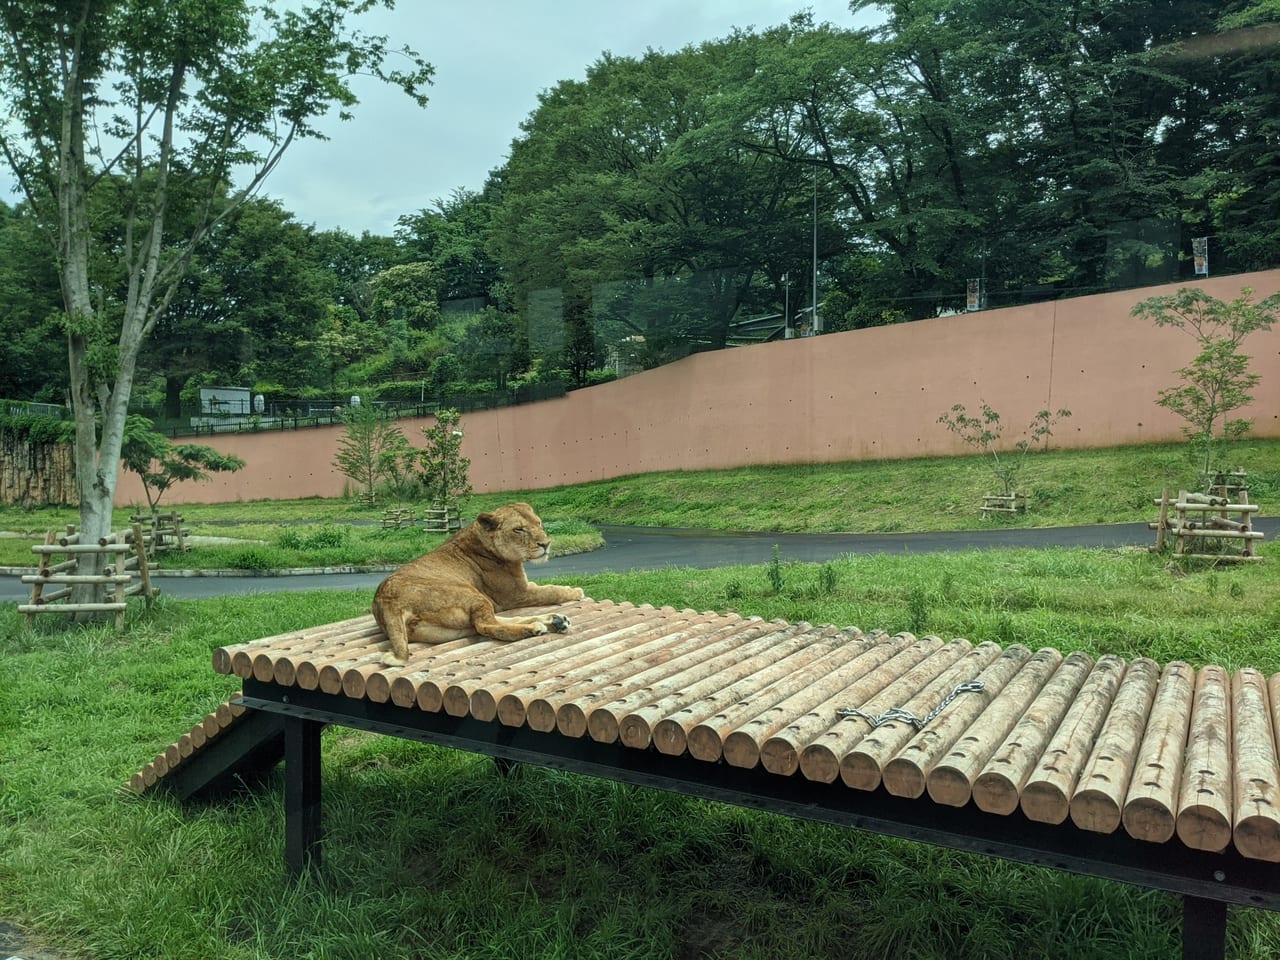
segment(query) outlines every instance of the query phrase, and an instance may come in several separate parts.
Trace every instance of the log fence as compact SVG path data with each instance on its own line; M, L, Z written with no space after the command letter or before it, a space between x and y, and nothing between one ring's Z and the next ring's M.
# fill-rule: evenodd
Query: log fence
M43 613L74 614L96 612L115 613L115 627L122 630L129 596L141 595L149 608L159 590L152 586L144 534L138 522L129 530L111 534L95 543L82 543L80 535L71 524L61 536L50 530L43 544L33 545L32 550L39 558L38 572L21 576L21 582L31 585L32 591L27 603L18 605L18 610L26 615L26 624L30 628L36 615ZM80 574L80 557L88 555L104 556L103 572L96 574ZM74 602L71 598L78 585L92 585L100 599Z
M176 512L130 516L131 525L142 527L140 535L146 547L148 555L154 558L158 553L175 548L185 553L189 548L190 529L184 526L184 517ZM125 533L130 536L134 535L131 529Z
M1012 514L1025 513L1027 509L1028 495L1015 493L1008 495L983 495L983 505L980 509L980 513L984 515L991 513L1008 513Z
M1174 558L1228 562L1255 562L1264 559L1256 554L1255 543L1264 538L1263 532L1253 530L1252 519L1261 506L1247 502L1247 487L1243 489L1244 496L1239 503L1217 493L1204 494L1180 491L1175 500L1168 489L1152 503L1160 508L1159 519L1148 523L1148 528L1156 531L1155 552L1163 552L1172 539ZM1210 552L1211 543L1238 544L1240 552Z
M444 505L435 501L431 506L424 510L423 524L425 531L450 534L461 529L463 523L460 511L457 505L452 504Z
M405 527L412 527L416 521L415 511L411 508L388 508L383 511L381 522L382 529L399 529Z

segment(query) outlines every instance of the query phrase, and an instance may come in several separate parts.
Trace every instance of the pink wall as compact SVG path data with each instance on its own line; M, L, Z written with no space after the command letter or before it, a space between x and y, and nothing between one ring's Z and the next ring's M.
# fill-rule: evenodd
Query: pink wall
M1182 421L1154 404L1157 390L1178 383L1174 371L1195 356L1191 337L1130 316L1137 301L1177 290L1171 285L693 355L670 365L549 401L463 415L464 454L472 459L471 478L476 492L541 488L659 470L720 468L755 464L897 458L968 452L936 420L957 401L974 413L983 399L1001 413L1011 440L1039 409L1067 407L1074 414L1054 430L1055 447L1096 447L1180 440ZM246 459L245 469L201 484L178 485L165 496L167 504L340 495L346 478L331 465L342 427L206 438L202 442ZM1252 336L1244 346L1262 380L1251 409L1255 437L1280 438L1280 328ZM1255 300L1280 290L1280 269L1208 280L1198 284L1212 295L1229 300L1251 286ZM116 503L144 502L136 477L122 471ZM420 444L423 421L404 421L409 441Z

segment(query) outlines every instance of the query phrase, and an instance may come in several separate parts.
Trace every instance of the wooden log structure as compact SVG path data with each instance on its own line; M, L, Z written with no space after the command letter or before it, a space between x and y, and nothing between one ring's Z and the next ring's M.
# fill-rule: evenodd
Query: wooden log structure
M319 728L338 724L685 792L1169 890L1185 896L1184 942L1213 947L1225 936L1226 902L1280 910L1280 761L1276 753L1280 674L1171 663L981 643L642 606L588 598L555 608L572 619L572 631L508 644L473 636L435 645L412 644L406 665L384 666L385 639L370 615L216 649L212 667L243 682L242 704L284 723L286 767L287 863L297 873L318 859ZM189 766L200 751L193 741L172 745L163 760Z
M404 527L412 527L416 521L415 511L411 508L386 508L383 512L381 523L381 529L398 529Z
M1233 502L1225 496L1180 491L1175 500L1167 489L1153 503L1160 508L1159 518L1147 525L1158 532L1154 550L1162 552L1171 536L1174 541L1174 556L1178 558L1230 562L1256 562L1264 559L1256 554L1255 543L1264 538L1263 532L1252 530L1252 518L1260 509L1260 505L1247 502L1247 487L1219 485L1214 490L1225 492L1243 492L1242 502ZM1240 543L1240 553L1215 553L1195 552L1204 541L1234 541Z
M59 613L114 612L116 629L123 629L128 596L142 595L150 607L158 590L152 586L148 561L139 524L135 523L132 530L103 537L96 544L82 543L74 527L69 525L64 535L47 534L44 543L31 548L41 559L36 573L22 576L21 581L32 585L32 593L27 603L18 605L18 610L26 615L26 623L30 627L36 614L52 612ZM103 588L103 599L90 602L68 602L75 585L94 584ZM100 574L79 574L79 557L95 554L108 558L108 567ZM56 556L66 556L65 560L53 562ZM44 588L55 584L56 589L49 591Z

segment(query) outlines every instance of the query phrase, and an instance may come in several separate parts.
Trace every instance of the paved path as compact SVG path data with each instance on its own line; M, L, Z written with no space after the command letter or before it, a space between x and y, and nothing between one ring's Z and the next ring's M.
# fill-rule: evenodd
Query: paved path
M775 543L786 561L822 562L847 554L899 553L904 554L977 549L1075 547L1109 548L1152 545L1154 536L1144 522L1070 527L999 529L929 533L877 534L808 534L740 533L636 527L601 527L607 546L589 553L557 558L527 568L534 581L548 581L560 576L680 567L708 568L770 562ZM164 595L182 598L318 589L356 589L373 591L387 572L289 576L206 577L164 577L157 580ZM18 602L30 595L15 575L0 577L0 602ZM1253 524L1271 541L1280 535L1280 518L1257 518Z

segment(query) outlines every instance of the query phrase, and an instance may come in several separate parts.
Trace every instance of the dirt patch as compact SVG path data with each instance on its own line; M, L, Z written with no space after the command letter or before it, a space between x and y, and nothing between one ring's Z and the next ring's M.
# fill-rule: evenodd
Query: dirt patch
M0 957L4 960L82 960L85 954L73 954L47 946L38 938L12 923L4 920L0 920Z

